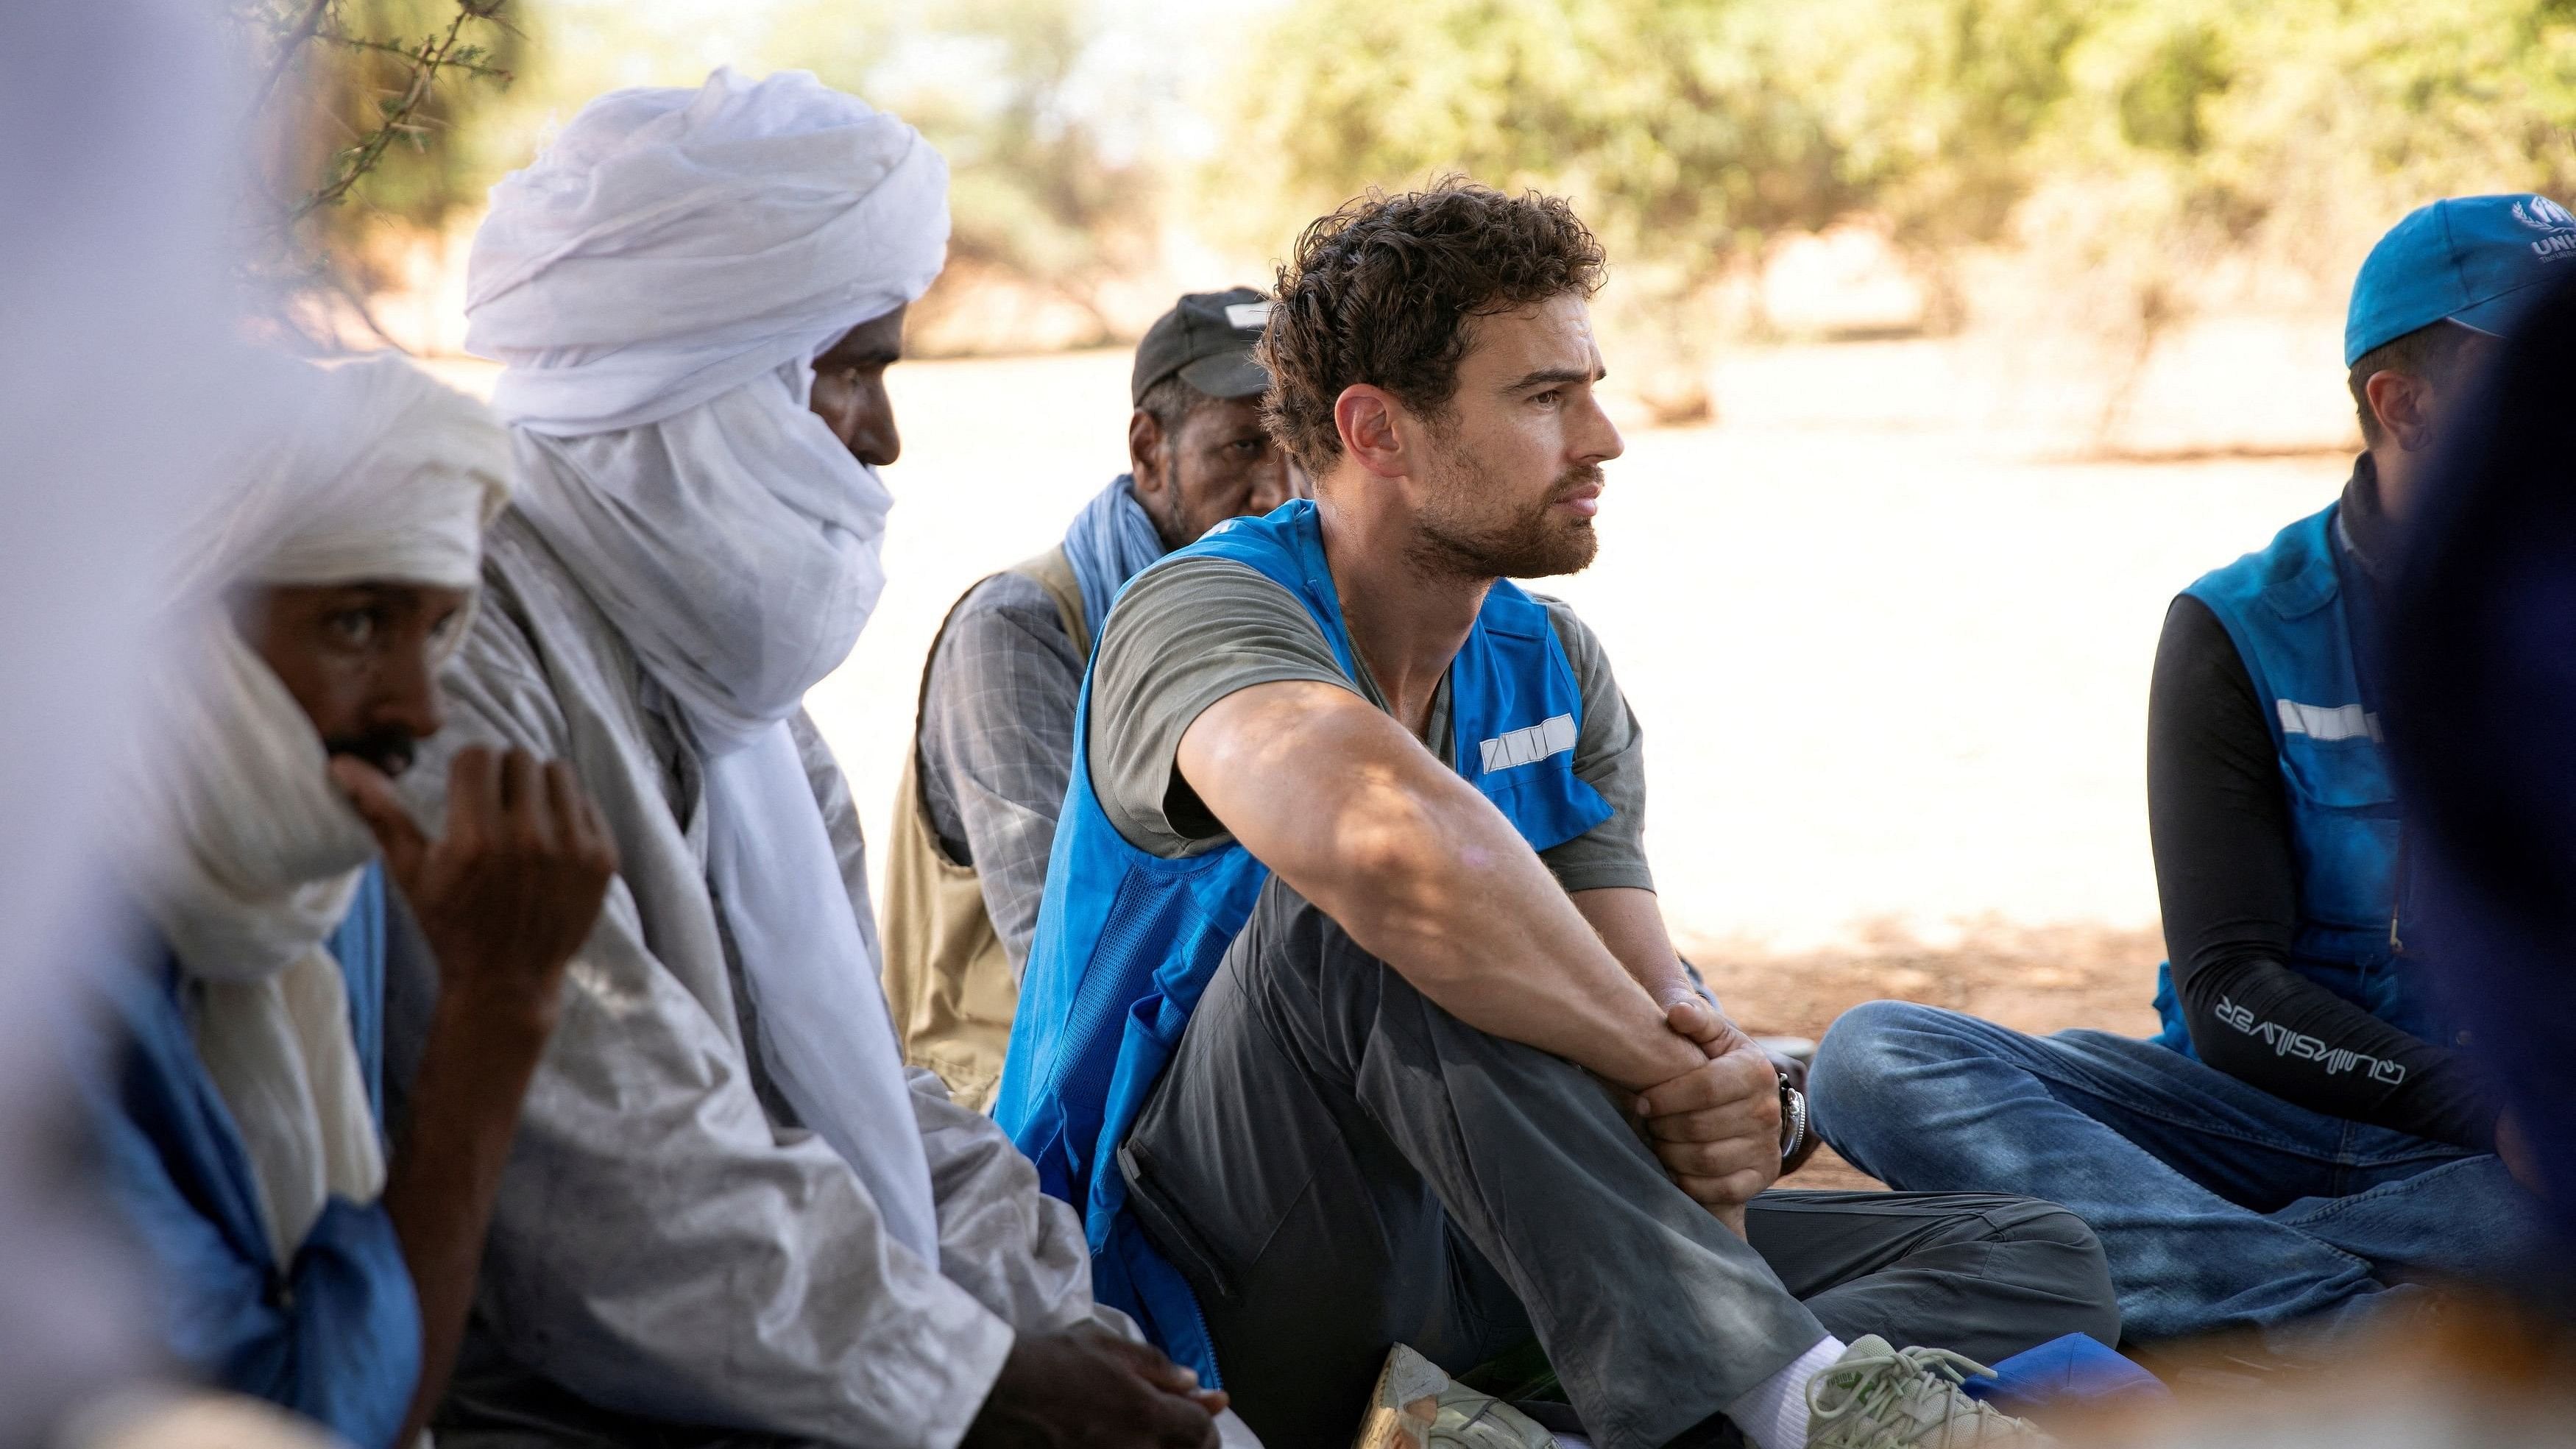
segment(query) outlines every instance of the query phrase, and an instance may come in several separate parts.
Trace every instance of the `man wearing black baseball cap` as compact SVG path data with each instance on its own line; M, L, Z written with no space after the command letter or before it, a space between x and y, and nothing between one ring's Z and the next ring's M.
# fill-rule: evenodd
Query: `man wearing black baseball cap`
M1120 587L1139 570L1230 517L1268 512L1305 488L1260 424L1260 403L1268 375L1252 355L1270 305L1258 291L1186 294L1146 332L1136 351L1127 434L1132 466L1084 506L1057 547L976 583L954 606L933 645L923 678L914 745L900 789L889 864L884 931L885 983L909 1060L937 1071L962 1103L988 1106L1007 1046L1020 968L1026 959L1069 772L1081 680L1092 642Z
M2548 197L2525 194L2449 198L2415 209L2364 259L2349 302L2343 359L2365 446L2338 500L2188 587L2169 608L2154 667L2147 718L2147 804L2170 962L2159 971L2160 1034L2143 1041L2085 1029L2037 1038L1930 1006L1877 1001L1845 1014L1824 1039L1810 1079L1816 1127L1850 1161L1900 1189L1947 1192L2008 1184L2074 1208L2101 1236L2132 1340L2362 1318L2408 1301L2411 1276L2518 1273L2534 1245L2530 1163L2471 1056L2477 1045L2436 987L2436 945L2421 932L2403 815L2384 749L2382 638L2402 532L2444 437L2468 423L2478 368L2554 283L2576 273L2576 217Z

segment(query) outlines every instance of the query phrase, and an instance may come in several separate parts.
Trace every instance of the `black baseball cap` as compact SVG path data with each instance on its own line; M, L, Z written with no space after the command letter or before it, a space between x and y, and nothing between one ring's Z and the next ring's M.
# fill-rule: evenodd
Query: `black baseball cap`
M1265 294L1246 286L1225 291L1184 295L1173 309L1155 321L1137 345L1130 400L1139 403L1150 388L1176 374L1199 392L1213 398L1230 399L1260 395L1268 387L1268 375L1251 354L1267 320L1270 304Z

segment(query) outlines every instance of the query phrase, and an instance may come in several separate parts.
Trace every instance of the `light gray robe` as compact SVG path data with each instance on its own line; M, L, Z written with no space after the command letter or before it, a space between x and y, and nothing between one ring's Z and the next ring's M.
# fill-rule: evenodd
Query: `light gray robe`
M447 721L404 783L421 820L439 820L448 760L466 744L514 746L572 762L608 820L623 860L600 923L570 968L560 1026L537 1073L497 1203L467 1352L449 1402L443 1444L506 1424L537 1439L636 1441L626 1416L871 1446L953 1445L982 1401L1017 1331L1045 1331L1093 1318L1088 1260L1077 1214L1037 1190L1034 1170L990 1119L952 1103L932 1073L908 1073L938 1203L941 1261L935 1271L891 1239L858 1176L768 1088L733 952L707 884L699 764L658 713L635 657L545 543L514 511L490 531L479 615L445 678ZM408 1081L435 995L435 970L407 921L397 920L389 954L388 1077ZM830 752L800 713L794 730L856 910L873 946L860 824Z

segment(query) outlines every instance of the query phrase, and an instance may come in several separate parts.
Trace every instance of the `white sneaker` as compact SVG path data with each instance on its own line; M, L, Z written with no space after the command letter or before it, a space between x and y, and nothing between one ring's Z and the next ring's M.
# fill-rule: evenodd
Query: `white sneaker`
M1911 1347L1899 1350L1872 1334L1850 1344L1840 1361L1814 1375L1805 1388L1810 1414L1807 1449L1967 1449L1971 1446L2016 1446L2020 1449L2044 1449L2055 1443L2026 1420L2010 1417L1966 1395L1961 1387L1967 1372L1989 1377L1993 1371L1964 1356L1937 1348Z
M1455 1385L1444 1372L1408 1346L1394 1345L1371 1395L1354 1449L1551 1449L1555 1442L1550 1432L1497 1398Z

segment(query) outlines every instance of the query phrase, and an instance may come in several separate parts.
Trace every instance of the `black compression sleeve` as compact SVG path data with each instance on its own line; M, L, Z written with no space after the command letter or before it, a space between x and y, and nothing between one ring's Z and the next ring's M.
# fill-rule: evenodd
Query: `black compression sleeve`
M2451 1052L2410 1037L2285 966L2297 916L2297 877L2291 825L2271 732L2244 664L2217 616L2195 598L2183 597L2168 612L2152 679L2148 736L2150 827L2167 943L2188 1029L2201 1059L2232 1076L2312 1110L2477 1148L2491 1147L2493 1111L2481 1101L2468 1065Z

